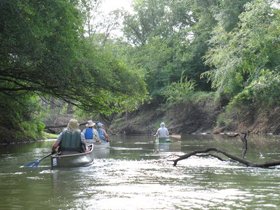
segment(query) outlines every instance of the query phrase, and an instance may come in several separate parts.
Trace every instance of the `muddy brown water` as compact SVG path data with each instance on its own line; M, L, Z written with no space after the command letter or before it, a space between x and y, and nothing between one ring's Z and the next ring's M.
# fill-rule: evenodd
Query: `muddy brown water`
M242 149L242 142L237 138L225 138L214 136L183 136L181 140L174 139L169 143L156 143L151 136L134 136L130 137L118 136L113 136L110 147L95 151L95 159L93 164L87 167L54 170L50 170L50 160L46 159L35 169L22 167L25 163L44 156L49 153L53 140L29 144L4 146L0 146L0 209L145 209L280 209L279 195L280 191L280 168L266 169L246 167L237 163L228 161L221 162L220 160L210 157L193 157L178 162L177 168L169 161L180 155L195 150L210 147L216 147L227 151L235 155L241 155ZM249 148L246 158L254 162L280 160L280 141L278 137L249 136Z

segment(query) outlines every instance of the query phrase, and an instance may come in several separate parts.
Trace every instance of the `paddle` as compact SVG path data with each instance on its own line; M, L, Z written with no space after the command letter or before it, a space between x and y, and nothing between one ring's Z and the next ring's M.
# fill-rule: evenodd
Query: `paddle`
M42 160L43 160L48 157L52 155L52 153L49 154L40 159L38 159L36 160L25 164L24 166L27 167L35 168L38 167L38 166Z
M179 134L170 134L172 135L168 135L171 137L177 139L181 139L181 135Z

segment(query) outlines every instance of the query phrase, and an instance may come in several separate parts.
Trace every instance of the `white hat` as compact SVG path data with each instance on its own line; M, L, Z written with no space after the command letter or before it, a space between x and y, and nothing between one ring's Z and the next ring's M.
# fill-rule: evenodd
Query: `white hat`
M67 127L68 130L72 130L73 131L79 129L79 124L77 120L75 119L71 119L68 124Z
M161 122L160 126L163 127L165 127L165 123L163 122Z
M91 120L89 120L86 125L86 127L94 127L95 125L95 123Z
M100 129L103 125L101 122L98 122L97 125Z

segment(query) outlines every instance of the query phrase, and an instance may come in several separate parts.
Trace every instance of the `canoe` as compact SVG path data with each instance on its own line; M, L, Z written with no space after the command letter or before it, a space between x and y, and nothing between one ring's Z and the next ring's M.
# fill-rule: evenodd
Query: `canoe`
M181 135L179 134L172 134L168 136L172 137L170 138L181 139Z
M94 150L105 148L111 147L110 146L110 142L106 142L103 141L99 142L94 142Z
M156 138L156 142L159 143L166 143L169 142L167 143L171 142L171 139L168 137L164 138Z
M98 141L91 139L86 139L86 143L87 145L94 144L94 149L99 148L108 147L110 146L110 142L105 141L101 140L102 141Z
M94 148L93 144L89 144L91 145L88 145L88 151L87 151L83 153L78 153L60 154L55 154L51 156L51 167L52 169L59 168L76 167L87 166L93 163L93 148Z

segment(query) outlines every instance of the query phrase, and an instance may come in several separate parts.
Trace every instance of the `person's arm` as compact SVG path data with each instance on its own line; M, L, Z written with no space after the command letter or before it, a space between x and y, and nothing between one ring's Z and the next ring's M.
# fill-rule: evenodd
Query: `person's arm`
M81 132L81 140L82 144L86 147L86 141L84 133Z
M109 136L106 131L107 130L103 129L104 135L107 142L111 141L109 140Z
M166 129L166 134L169 138L169 132L167 128Z
M82 131L81 134L81 141L83 142L87 141L85 139L85 135Z
M95 129L93 130L94 140L97 142L101 142L100 138L99 137L98 131Z
M52 154L56 153L62 138L62 132L61 132L58 137L54 144L52 146Z
M159 134L159 128L154 135L155 136L157 137Z
M82 146L83 150L82 148L83 152L85 152L87 151L87 148L85 136L83 132L81 132L81 142Z

